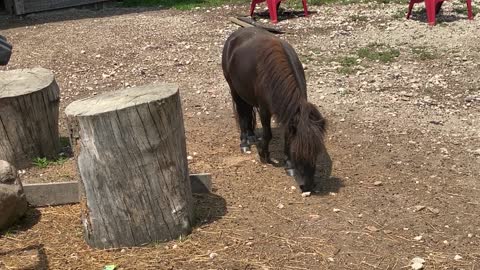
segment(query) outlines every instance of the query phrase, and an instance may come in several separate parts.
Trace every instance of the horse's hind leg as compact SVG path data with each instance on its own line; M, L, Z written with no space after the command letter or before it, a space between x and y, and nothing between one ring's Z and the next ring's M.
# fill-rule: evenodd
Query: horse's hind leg
M271 113L266 109L261 107L260 110L260 117L262 125L263 132L262 136L262 140L260 144L259 151L260 161L263 163L272 163L269 153L269 145L271 138L272 140L271 121Z
M254 131L256 123L255 112L253 106L247 103L232 90L232 96L234 103L234 107L237 117L238 123L240 127L240 141L241 139L240 147L242 152L246 152L251 150L250 146L256 142L256 137Z

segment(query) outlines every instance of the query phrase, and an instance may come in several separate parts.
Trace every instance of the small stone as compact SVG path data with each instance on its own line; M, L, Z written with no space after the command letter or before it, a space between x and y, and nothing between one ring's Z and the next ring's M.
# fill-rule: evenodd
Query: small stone
M120 249L122 250L119 252L124 253L127 251L125 249Z
M178 247L177 243L176 245L175 243L172 247L172 249L177 249Z
M213 252L209 254L210 259L213 259L218 256L218 254L214 252Z
M472 238L473 236L473 234L469 233L467 236L468 238Z
M307 197L311 196L311 192L304 192L300 195L303 197Z
M308 216L310 217L310 218L315 220L320 218L320 215L316 214L312 214Z
M427 207L427 211L428 210L433 213L435 214L439 214L440 210L436 208L431 207Z
M454 260L457 261L461 260L462 258L462 256L461 256L457 254L457 255L454 256Z
M412 269L415 270L420 270L424 268L423 264L416 262L417 263L413 263L411 266Z
M330 262L334 262L334 258L330 257L329 257L326 259Z
M247 242L246 245L248 246L252 246L253 244L253 242Z
M291 186L290 189L292 190L296 190L296 187L295 186Z
M372 225L368 226L367 225L366 229L372 232L376 232L380 230L374 226L370 226Z
M381 186L383 184L382 181L376 181L372 184L375 186Z
M393 232L390 230L384 230L382 231L386 234L390 234Z
M282 203L279 203L277 206L277 208L282 209L285 207Z
M414 205L414 210L412 211L416 212L420 211L426 208L424 207L426 206L420 205L416 205L415 207Z
M187 156L187 160L193 160L193 157L191 156Z
M411 268L415 270L420 270L424 268L425 259L424 261L424 259L419 257L416 257L411 260L412 265L411 263Z
M87 52L85 50L81 50L80 52L81 54L85 54Z
M343 122L346 120L343 118L342 118L338 121Z
M99 54L98 54L94 57L99 58L102 56Z
M445 245L449 245L449 242L446 240L443 241L443 242Z
M334 208L333 207L333 212L337 213L341 211L340 209Z
M422 235L421 235L414 237L414 240L418 241L422 240L423 236L422 238Z

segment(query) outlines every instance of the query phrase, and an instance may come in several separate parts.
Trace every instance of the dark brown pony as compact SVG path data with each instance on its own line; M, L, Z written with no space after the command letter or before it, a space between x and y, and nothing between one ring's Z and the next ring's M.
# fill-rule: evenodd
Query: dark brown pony
M255 110L259 112L264 134L258 144L258 151L261 161L265 163L271 163L269 155L269 143L272 138L271 125L271 118L273 114L284 129L285 142L284 151L286 158L285 164L288 175L294 175L299 186L303 192L312 190L317 156L323 148L323 139L326 127L326 121L316 107L307 101L306 81L303 68L294 49L286 42L264 30L253 27L251 28L242 28L234 32L227 40L223 48L222 65L224 75L230 87L234 108L240 128L241 151L248 151L251 144L257 143L257 139L254 132L256 124Z

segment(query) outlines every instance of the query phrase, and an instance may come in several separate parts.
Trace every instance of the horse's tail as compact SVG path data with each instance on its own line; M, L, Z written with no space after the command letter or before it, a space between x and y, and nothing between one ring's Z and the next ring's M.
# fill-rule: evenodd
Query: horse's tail
M291 129L294 134L291 134L291 156L294 161L300 161L312 165L322 148L323 141L327 126L327 121L321 114L315 105L314 105L306 101L300 104L299 109L291 121L290 125Z

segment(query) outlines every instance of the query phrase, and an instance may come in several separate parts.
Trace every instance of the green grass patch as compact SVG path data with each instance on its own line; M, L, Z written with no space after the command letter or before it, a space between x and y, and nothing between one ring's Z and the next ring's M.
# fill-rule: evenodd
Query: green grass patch
M398 10L392 15L392 18L397 19L401 19L406 18L406 12L408 11L403 8L402 8Z
M367 59L371 61L379 61L385 63L393 62L400 54L399 50L388 47L383 44L372 43L367 46L359 49L358 48L357 54L360 58L364 58Z
M433 52L425 47L421 46L417 47L413 47L412 49L412 53L419 59L423 61L437 59L438 57L438 55Z
M351 21L358 22L366 22L368 21L368 17L367 16L357 15L352 15L349 17Z
M466 4L462 5L454 5L453 10L455 13L464 14L462 15L467 15L468 13L467 9ZM472 5L472 9L473 15L474 17L480 10L480 8L477 7Z
M341 58L340 57L337 61L342 65L337 70L338 73L348 75L348 74L352 74L358 71L358 67L359 63L358 62L358 58L354 56L346 56Z
M182 10L188 10L193 9L197 7L212 7L225 5L230 4L237 4L246 3L245 1L237 0L123 0L122 5L126 7L147 6L147 7L158 6L166 8L172 8Z
M51 165L61 165L65 163L68 159L66 157L62 156L61 156L55 160L50 160L45 157L40 157L34 158L32 162L34 166L41 168L46 168Z

